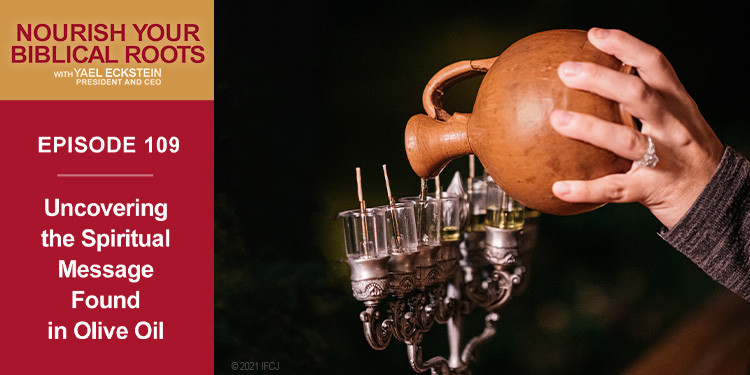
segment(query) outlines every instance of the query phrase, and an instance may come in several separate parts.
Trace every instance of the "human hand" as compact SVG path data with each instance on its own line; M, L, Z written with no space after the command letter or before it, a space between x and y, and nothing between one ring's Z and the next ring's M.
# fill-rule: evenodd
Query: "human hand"
M648 135L653 140L659 161L655 167L646 167L634 162L632 168L625 174L613 174L589 181L557 181L551 189L557 197L567 202L615 203L638 202L644 205L670 230L686 213L715 173L723 154L724 147L700 113L695 103L683 87L669 62L659 50L620 30L593 28L588 33L589 41L600 50L637 69L638 76L618 72L592 63L580 62L563 62L558 69L558 74L563 83L571 88L585 90L620 103L623 108L642 122L641 131L610 123L593 116L556 109L549 118L553 128L561 134L609 150L622 157L636 161L644 156L649 146Z

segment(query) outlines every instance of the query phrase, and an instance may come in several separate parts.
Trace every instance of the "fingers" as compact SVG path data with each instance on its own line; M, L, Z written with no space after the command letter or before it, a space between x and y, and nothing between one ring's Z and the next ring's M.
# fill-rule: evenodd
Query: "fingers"
M639 74L647 84L659 90L667 90L682 87L672 66L660 50L644 42L621 30L593 28L588 32L589 41L596 47L607 54L613 55L623 62L636 68Z
M550 122L555 130L564 136L586 142L598 147L609 150L622 157L632 160L638 160L645 154L648 148L648 139L646 135L628 127L604 121L594 116L561 110L555 110L550 117Z
M659 95L641 79L637 76L626 74L609 69L593 63L577 62L563 62L558 68L558 75L565 85L571 88L588 91L620 103L628 112L646 122L658 123L663 122L665 113Z
M605 203L609 202L618 203L623 203L640 201L642 198L635 186L631 186L629 176L625 174L611 174L598 179L587 181L559 181L555 183L552 188L553 193L560 199L568 202L579 203Z

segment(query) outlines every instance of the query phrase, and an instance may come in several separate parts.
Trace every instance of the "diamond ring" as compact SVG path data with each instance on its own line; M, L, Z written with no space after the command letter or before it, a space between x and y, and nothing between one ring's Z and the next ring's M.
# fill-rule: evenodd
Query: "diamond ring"
M655 145L651 137L647 135L648 141L648 148L646 152L641 159L636 161L637 164L641 166L648 167L652 168L656 166L659 161L659 159L656 155L655 149Z

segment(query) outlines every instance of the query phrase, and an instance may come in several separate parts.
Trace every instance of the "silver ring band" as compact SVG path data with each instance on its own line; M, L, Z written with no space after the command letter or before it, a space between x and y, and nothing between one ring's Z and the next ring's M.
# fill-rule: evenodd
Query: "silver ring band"
M640 160L636 161L637 165L651 168L655 167L659 161L659 159L656 155L655 149L655 145L651 137L647 135L648 141L648 148L646 152Z

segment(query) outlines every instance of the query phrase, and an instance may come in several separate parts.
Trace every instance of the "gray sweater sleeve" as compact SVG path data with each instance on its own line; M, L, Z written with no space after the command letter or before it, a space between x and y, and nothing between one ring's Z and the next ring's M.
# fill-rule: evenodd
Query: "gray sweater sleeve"
M684 217L670 230L663 228L659 235L666 241L689 258L715 280L750 302L750 162L727 146L716 173Z

